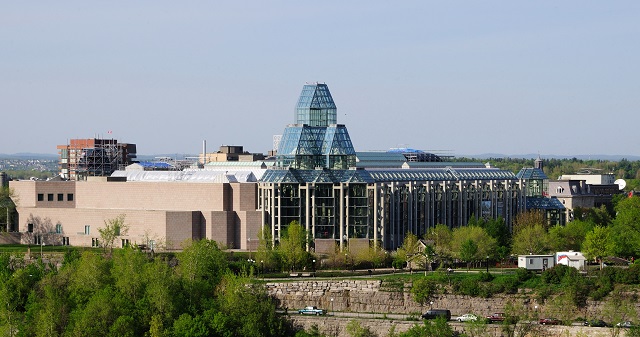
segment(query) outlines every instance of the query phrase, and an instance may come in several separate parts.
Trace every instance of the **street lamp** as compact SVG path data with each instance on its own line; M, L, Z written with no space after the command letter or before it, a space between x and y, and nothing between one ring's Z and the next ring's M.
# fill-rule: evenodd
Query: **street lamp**
M262 277L264 280L264 262L263 260L259 261L261 262L261 269Z
M334 298L330 298L331 306L331 310L333 316L333 304Z
M489 257L487 254L486 261L486 269L488 275L489 272Z
M315 263L316 265L316 261L314 258L312 261L312 265L314 276L315 277L316 268Z

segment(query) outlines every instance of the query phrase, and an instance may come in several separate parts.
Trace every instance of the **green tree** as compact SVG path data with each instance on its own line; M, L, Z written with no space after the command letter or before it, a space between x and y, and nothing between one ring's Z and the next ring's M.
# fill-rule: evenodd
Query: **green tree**
M419 263L420 257L419 251L420 247L419 240L417 236L409 232L404 238L402 246L398 248L396 253L397 259L401 260L409 264L410 269L414 267L414 264Z
M435 253L442 259L447 259L452 257L452 245L453 233L451 229L447 226L443 224L437 224L434 228L430 229L425 236L425 239L432 241L435 249Z
M209 316L208 322L212 322L214 335L258 337L281 336L291 335L293 330L290 322L283 316L277 314L277 302L273 298L268 296L264 287L260 285L252 285L250 279L227 274L216 291L217 299L216 307L220 311Z
M582 250L584 253L585 257L599 261L600 265L601 270L603 266L603 257L607 256L611 250L611 245L612 243L609 234L609 228L600 226L595 226L592 231L586 234L585 240L582 246Z
M205 239L183 244L184 250L178 254L178 265L177 272L184 288L186 292L188 301L187 305L192 313L200 310L203 302L212 297L215 288L219 283L223 276L228 270L228 262L224 252L219 247L215 241Z
M258 233L258 238L259 242L255 256L257 261L261 263L261 268L273 268L278 264L277 256L272 243L272 237L271 228L265 225Z
M483 228L475 226L463 227L456 228L453 232L453 237L451 246L455 256L467 261L479 260L483 260L488 256L494 256L496 249L496 240L487 234ZM476 249L472 256L467 256L463 259L462 256L463 243L465 243L467 251L464 253L469 253L469 245L468 240L473 241Z
M475 259L476 259L478 250L478 246L472 239L468 239L464 241L463 241L460 247L460 249L459 256L461 260L467 262L467 267L469 270L471 262Z
M549 249L549 241L547 237L547 233L542 224L532 224L524 227L520 227L517 233L515 233L513 237L512 248L512 254L541 254L547 252Z
M410 291L412 296L414 300L421 305L423 305L431 300L436 293L437 287L435 281L425 278L421 278L414 280Z
M113 251L114 243L117 238L122 235L127 235L129 227L129 225L125 223L125 214L121 214L116 217L112 219L104 220L105 225L103 228L99 228L98 231L100 235L100 244L104 247L105 252L109 251L110 253Z
M579 220L575 220L568 223L564 226L558 225L551 227L548 232L549 244L550 248L554 251L566 251L570 250L579 251L585 239L587 233L592 230L594 225L590 222Z
M299 268L307 260L308 254L306 251L307 241L307 233L297 220L290 223L280 241L278 248L279 253L281 254L285 264L289 267L290 271L295 271L297 265Z

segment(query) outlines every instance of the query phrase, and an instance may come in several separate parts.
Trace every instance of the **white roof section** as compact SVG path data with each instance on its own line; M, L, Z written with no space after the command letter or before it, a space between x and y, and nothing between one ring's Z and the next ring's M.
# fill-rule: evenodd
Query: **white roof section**
M250 171L236 171L218 170L214 171L208 170L190 170L180 171L125 171L119 170L112 173L111 177L126 177L128 182L186 182L195 183L199 182L206 183L231 183L238 182L242 183L249 182L257 182L256 176Z

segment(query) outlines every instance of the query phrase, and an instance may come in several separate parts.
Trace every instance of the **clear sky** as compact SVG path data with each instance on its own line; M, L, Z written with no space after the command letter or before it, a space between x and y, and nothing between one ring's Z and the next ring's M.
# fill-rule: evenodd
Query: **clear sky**
M204 139L211 152L221 145L243 145L249 152L265 152L271 149L273 135L282 134L286 124L293 123L295 103L305 82L326 82L338 107L338 122L347 126L357 151L407 147L426 150L446 150L456 155L489 153L515 154L530 153L565 155L604 154L640 155L640 1L426 1L88 1L3 1L0 7L0 153L56 153L56 146L74 138L111 137L123 142L136 143L139 154L199 153Z

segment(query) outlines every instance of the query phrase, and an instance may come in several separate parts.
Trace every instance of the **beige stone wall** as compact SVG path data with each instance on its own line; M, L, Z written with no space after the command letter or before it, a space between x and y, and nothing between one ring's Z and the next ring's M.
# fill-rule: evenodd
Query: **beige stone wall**
M77 193L76 208L93 208L102 209L106 208L121 209L143 209L184 211L185 210L228 210L227 184L217 183L154 182L98 182L78 181L76 187Z
M257 187L255 183L238 183L232 184L218 183L166 182L108 182L103 179L94 179L90 181L45 182L39 181L20 181L10 182L18 199L19 231L24 232L30 216L49 220L53 225L62 224L64 233L58 236L69 237L70 245L91 246L92 238L99 238L98 229L104 225L104 221L112 219L121 214L126 214L126 221L131 227L128 237L131 243L140 242L145 238L152 237L175 248L186 239L208 238L230 248L247 248L247 237L257 238L257 232L261 226L261 215L256 209L256 199ZM67 194L73 193L74 202L57 202L57 195L61 193L67 201ZM45 202L37 202L37 193L44 193ZM46 201L49 193L54 194L54 201ZM86 224L90 226L90 235L84 233Z

